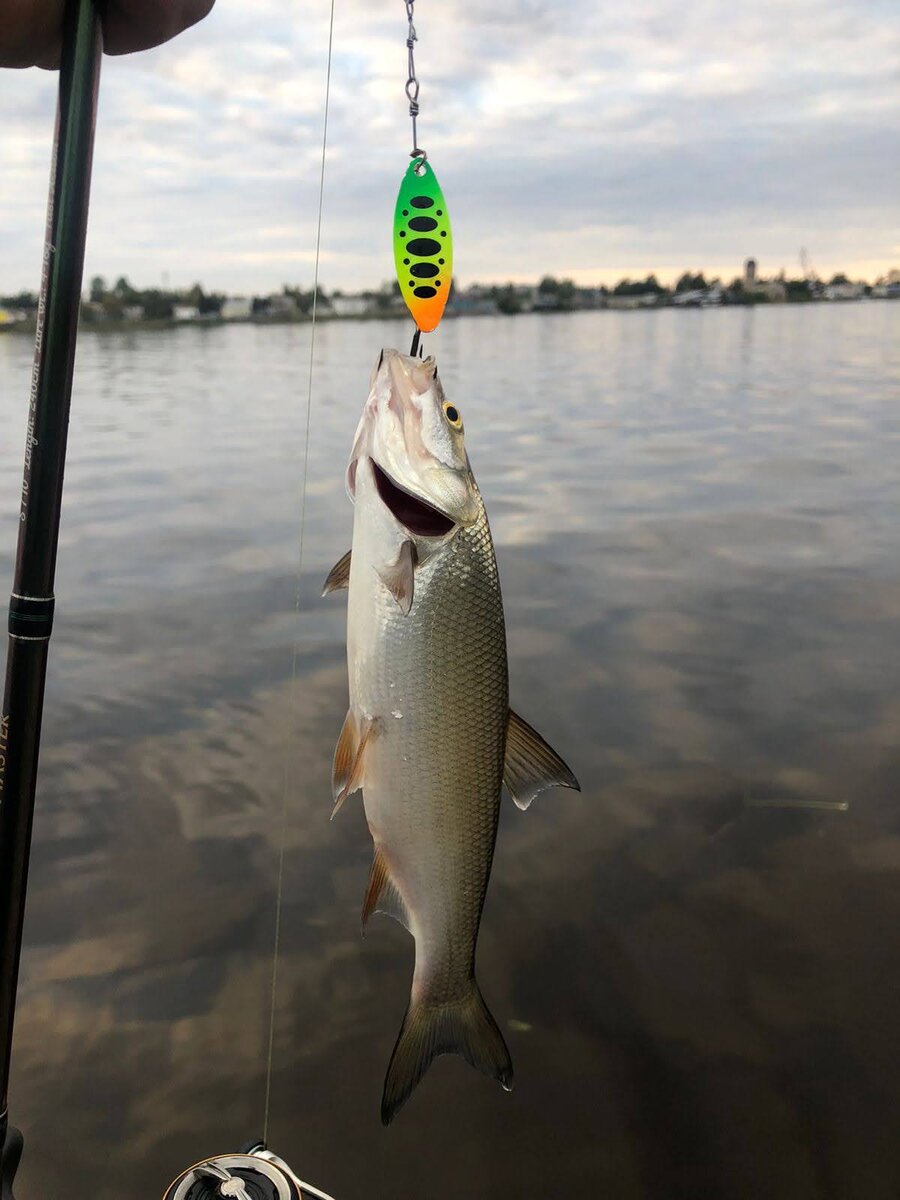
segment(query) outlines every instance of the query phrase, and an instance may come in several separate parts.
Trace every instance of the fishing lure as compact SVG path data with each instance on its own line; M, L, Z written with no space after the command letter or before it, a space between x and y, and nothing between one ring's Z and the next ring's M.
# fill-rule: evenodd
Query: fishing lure
M404 176L397 198L394 220L394 253L396 272L402 295L420 332L432 332L441 320L451 288L453 255L451 226L442 190L435 174L427 160L419 158L411 163Z
M420 86L415 67L415 48L418 38L414 22L415 0L405 0L408 23L408 74L405 88L412 125L412 160L402 180L395 209L393 237L396 274L402 296L416 324L411 353L414 357L418 353L420 334L434 331L441 319L451 290L452 274L452 235L445 199L426 152L419 147L417 125L420 109L419 96Z

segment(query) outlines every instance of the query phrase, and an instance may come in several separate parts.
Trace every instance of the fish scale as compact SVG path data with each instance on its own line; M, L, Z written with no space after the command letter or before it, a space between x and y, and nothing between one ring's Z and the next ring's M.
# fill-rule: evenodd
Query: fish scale
M380 722L367 764L364 805L374 839L389 848L386 858L416 924L417 958L414 986L427 996L461 995L472 977L479 920L490 871L499 807L508 701L505 631L499 580L484 504L475 525L459 532L445 554L435 556L420 569L416 582L416 601L409 615L404 617L378 578L375 561L366 566L363 554L354 564L363 585L357 589L351 572L351 625L358 609L376 618L366 624L374 635L362 654L369 668L351 692L351 707L362 717ZM365 522L365 479L357 503L357 519ZM354 551L362 541L354 534Z

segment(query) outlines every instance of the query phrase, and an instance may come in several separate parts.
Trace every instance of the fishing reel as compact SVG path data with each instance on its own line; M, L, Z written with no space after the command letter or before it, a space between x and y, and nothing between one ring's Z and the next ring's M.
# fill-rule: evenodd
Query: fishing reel
M327 1194L301 1181L284 1161L267 1149L264 1142L256 1142L240 1153L213 1157L191 1167L175 1180L164 1195L163 1200L282 1200L333 1200Z

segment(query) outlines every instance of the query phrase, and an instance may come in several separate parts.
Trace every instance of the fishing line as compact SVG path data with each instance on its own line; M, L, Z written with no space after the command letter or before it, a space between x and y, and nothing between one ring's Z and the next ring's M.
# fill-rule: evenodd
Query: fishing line
M302 573L308 476L315 342L319 284L319 273L326 159L334 22L335 0L330 0L330 8L320 172L308 373L301 494L295 611L295 622L300 618ZM263 1128L263 1143L268 1141L276 1013L277 985L282 913L289 775L289 759L286 758L283 775L279 861L276 895L270 1012ZM293 639L289 710L293 717L297 717L296 688L299 630Z

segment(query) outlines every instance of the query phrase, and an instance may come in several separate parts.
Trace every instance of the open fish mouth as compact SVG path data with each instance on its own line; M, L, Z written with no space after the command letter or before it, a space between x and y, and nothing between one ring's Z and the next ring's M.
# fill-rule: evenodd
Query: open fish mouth
M372 467L378 493L382 501L399 523L414 535L424 537L440 537L450 533L455 527L456 523L444 513L396 484L372 458Z

